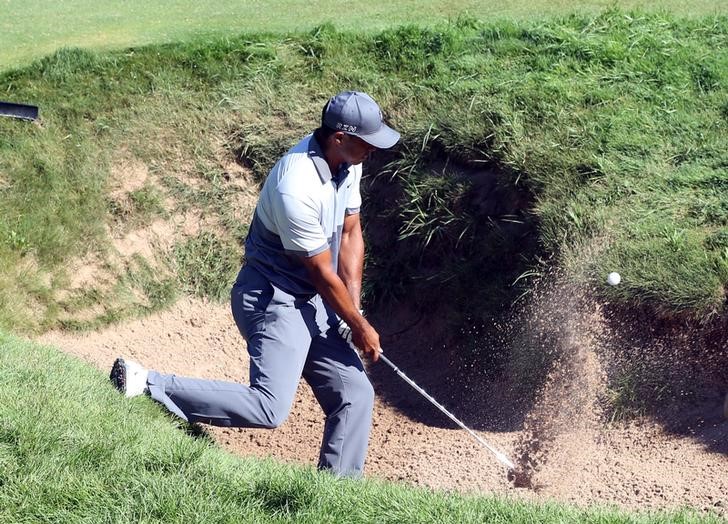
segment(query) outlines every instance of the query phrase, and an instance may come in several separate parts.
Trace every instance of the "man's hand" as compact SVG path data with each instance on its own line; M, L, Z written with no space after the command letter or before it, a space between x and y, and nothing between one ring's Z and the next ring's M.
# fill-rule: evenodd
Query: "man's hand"
M369 323L362 317L363 321L363 327L355 332L343 319L339 319L339 324L337 328L339 334L353 349L362 351L367 356L371 358L373 362L378 361L380 349L379 340L379 335ZM360 314L364 313L360 309Z

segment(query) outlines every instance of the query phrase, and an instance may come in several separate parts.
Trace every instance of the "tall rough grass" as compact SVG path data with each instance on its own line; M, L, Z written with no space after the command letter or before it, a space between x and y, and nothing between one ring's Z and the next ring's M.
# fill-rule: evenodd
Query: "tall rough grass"
M230 188L219 182L221 150L263 177L279 154L316 125L321 105L328 95L345 87L366 90L379 100L392 123L403 132L403 143L369 177L370 200L364 211L373 248L368 264L371 301L387 290L400 300L416 289L436 293L444 289L478 307L497 306L514 297L508 286L520 276L537 272L540 259L569 267L584 281L601 284L608 271L619 270L624 283L601 291L613 301L702 318L724 314L728 276L726 156L728 57L726 16L680 19L669 15L609 10L597 16L572 16L545 21L484 23L467 17L435 28L405 26L370 35L339 31L330 25L284 38L254 34L100 54L70 48L0 77L9 97L41 104L42 124L36 127L7 120L0 122L0 253L5 279L16 283L0 292L0 304L17 304L0 309L0 325L18 330L54 325L58 314L53 299L63 288L63 265L84 252L104 250L104 225L111 211L104 197L113 158L122 151L145 162L161 180L172 180L182 169L201 184L166 183L167 193L226 217L226 251L244 231L232 227ZM500 201L512 202L500 210L491 205Z

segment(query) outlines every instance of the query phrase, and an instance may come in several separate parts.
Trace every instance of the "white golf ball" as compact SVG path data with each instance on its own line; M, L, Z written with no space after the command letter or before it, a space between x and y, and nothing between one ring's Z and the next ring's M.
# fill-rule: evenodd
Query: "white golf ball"
M613 286L614 286L618 285L621 281L621 277L619 273L615 272L610 272L607 278L608 285L609 284Z

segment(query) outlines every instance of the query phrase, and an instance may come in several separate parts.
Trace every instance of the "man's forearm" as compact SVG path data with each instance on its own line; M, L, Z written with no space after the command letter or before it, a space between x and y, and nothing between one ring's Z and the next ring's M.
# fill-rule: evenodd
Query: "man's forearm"
M360 226L351 231L342 235L338 265L338 275L344 283L356 307L361 310L361 293L364 257L364 242Z
M351 329L352 341L355 346L376 361L380 351L379 335L376 331L360 313L358 301L354 301L342 279L333 269L330 249L311 257L302 258L302 262L307 269L312 282L318 292Z
M312 281L317 291L342 319L351 326L361 325L363 319L359 311L359 301L352 298L350 290L341 277L333 271L329 251L304 260L304 264L307 268Z

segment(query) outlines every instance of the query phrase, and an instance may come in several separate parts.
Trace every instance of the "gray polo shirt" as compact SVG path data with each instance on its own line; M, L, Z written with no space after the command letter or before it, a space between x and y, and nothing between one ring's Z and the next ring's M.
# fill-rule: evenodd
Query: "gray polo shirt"
M284 155L274 166L268 176L261 191L245 244L246 263L254 267L274 285L287 292L298 295L308 295L317 293L299 257L309 257L330 249L335 272L337 268L341 236L345 215L358 213L361 205L360 187L361 173L361 164L350 166L345 164L333 177L322 151L313 135L308 135Z

